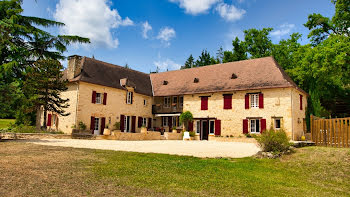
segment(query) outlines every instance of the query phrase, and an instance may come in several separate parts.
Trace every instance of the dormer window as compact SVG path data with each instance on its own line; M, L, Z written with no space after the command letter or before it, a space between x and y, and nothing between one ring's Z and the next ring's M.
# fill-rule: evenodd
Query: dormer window
M164 80L163 83L163 85L167 85L168 83L168 81Z
M199 82L199 78L194 78L194 83L198 83Z
M233 73L231 77L231 79L235 79L239 77L234 73Z

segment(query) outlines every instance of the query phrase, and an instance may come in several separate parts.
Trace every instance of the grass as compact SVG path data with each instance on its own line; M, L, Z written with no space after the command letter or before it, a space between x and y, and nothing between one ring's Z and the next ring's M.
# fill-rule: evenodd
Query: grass
M5 129L9 127L11 123L14 124L15 123L15 119L0 119L0 129Z
M192 157L167 155L163 154L152 154L110 151L43 146L19 142L0 142L0 196L46 196L50 195L61 196L100 196L104 195L111 196L350 196L350 149L314 147L298 148L297 153L274 160L249 158L237 159L204 159Z

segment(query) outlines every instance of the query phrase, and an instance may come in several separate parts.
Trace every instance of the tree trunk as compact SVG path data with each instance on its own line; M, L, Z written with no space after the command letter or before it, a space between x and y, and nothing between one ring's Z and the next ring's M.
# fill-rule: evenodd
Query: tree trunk
M42 127L45 131L47 128L47 121L46 123L47 115L47 111L45 106L44 108L44 112L43 123L43 127Z

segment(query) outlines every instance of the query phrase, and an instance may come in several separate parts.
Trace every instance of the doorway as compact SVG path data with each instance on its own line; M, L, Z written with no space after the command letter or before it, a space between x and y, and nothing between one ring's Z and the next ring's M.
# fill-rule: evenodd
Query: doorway
M201 123L201 130L200 139L203 140L208 140L209 132L208 125L208 121L206 120L202 120Z
M99 129L100 131L99 127L100 129L100 123L99 125L100 121L100 118L95 118L94 127L94 135L99 135L100 133Z
M124 121L124 132L131 132L131 116L125 116Z

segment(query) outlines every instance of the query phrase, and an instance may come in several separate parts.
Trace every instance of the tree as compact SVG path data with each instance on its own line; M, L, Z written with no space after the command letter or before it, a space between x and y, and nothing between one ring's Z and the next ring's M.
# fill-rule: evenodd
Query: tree
M12 97L13 92L22 92L23 82L26 77L27 71L31 66L32 68L34 62L40 59L64 59L63 53L67 50L66 46L72 43L89 43L89 39L76 36L60 35L53 35L39 28L56 27L64 26L63 23L41 18L22 15L21 0L6 0L4 1L0 1L0 65L0 89L2 93L0 96L0 101L5 101L4 105L8 106L13 110L8 110L2 107L0 109L0 114L7 116L13 116L15 111L19 109L24 98L29 98L29 95L18 94L17 97ZM5 99L10 97L14 99Z
M223 63L224 56L224 52L222 47L220 47L216 54L217 56L217 57L216 59L217 63Z
M217 64L217 62L214 57L213 58L207 50L203 50L201 54L197 60L195 64L196 67L206 66L208 65Z
M192 53L186 61L184 65L184 66L181 67L181 69L193 68L195 64L194 59L192 55Z
M248 59L247 54L247 49L244 42L240 41L238 37L236 37L235 40L232 41L233 49L233 51L225 51L224 54L223 59L223 63L237 61L244 60Z
M299 42L300 38L301 38L301 34L297 33L293 33L290 37L290 38L286 40L282 39L278 44L273 45L272 55L282 67L286 70L291 69L298 65L295 64L301 58L296 57L297 52L301 46Z
M187 111L186 111L182 113L181 114L179 118L181 125L183 122L186 130L187 132L188 130L188 123L192 121L193 120L193 116L191 112Z
M263 28L262 30L254 29L244 30L245 38L245 39L244 43L247 48L247 52L250 54L252 59L270 56L272 52L272 47L273 45L271 40L269 37L269 33L274 29L270 28Z
M50 111L54 112L62 116L66 116L70 113L66 113L64 109L70 106L66 103L70 100L61 98L61 92L67 90L67 81L62 79L63 75L62 71L63 67L59 61L51 59L42 59L34 63L30 70L27 74L27 78L24 83L24 89L26 93L30 96L29 100L33 102L32 107L33 111L38 109L42 105L44 110L43 126L46 130L46 122L47 112Z
M350 36L350 0L333 0L331 1L335 6L335 15L330 19L320 14L315 13L308 16L308 22L303 25L311 31L308 36L311 40L313 45L317 45L328 38L331 35L339 35Z

